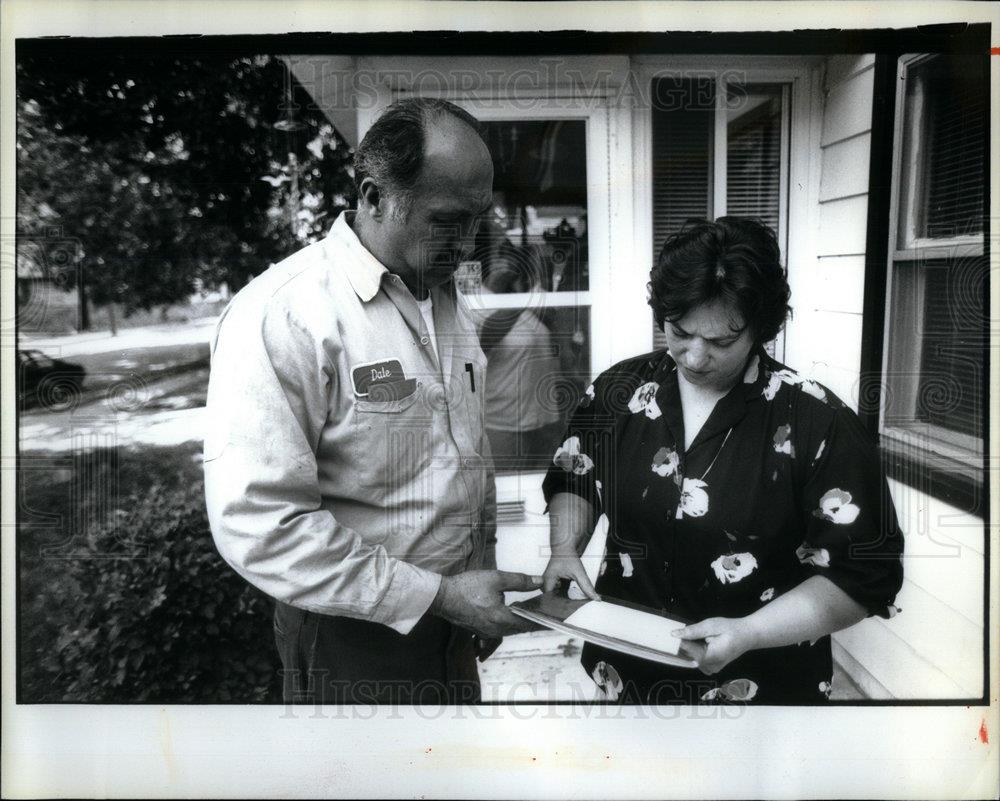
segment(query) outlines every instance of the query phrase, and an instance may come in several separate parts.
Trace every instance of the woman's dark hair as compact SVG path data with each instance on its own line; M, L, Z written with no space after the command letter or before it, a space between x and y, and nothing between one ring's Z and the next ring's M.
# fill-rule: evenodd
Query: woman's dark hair
M371 126L356 149L353 160L355 186L359 192L363 179L371 176L384 190L397 192L402 212L407 211L424 163L425 135L428 123L445 114L451 115L466 124L482 137L482 126L475 118L463 109L447 101L433 98L410 98L395 102Z
M790 290L780 260L780 250L774 230L758 220L727 215L716 220L690 220L677 232L666 238L656 264L650 273L649 300L658 327L662 328L665 321L676 322L699 305L718 300L728 301L738 310L757 344L772 340L781 329L791 310L789 306Z

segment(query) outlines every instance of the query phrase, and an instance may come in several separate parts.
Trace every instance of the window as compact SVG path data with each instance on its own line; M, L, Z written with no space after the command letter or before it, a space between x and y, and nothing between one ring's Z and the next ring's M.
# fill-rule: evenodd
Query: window
M984 237L984 207L987 77L984 57L940 54L902 57L899 61L888 260L888 276L880 430L887 451L918 453L920 460L941 470L981 479L984 444L986 329L985 308L987 261Z
M591 376L591 279L588 252L588 120L542 117L483 121L481 125L494 162L494 206L478 227L474 259L463 264L455 283L468 300L489 365L485 389L485 422L498 472L542 471L550 462L571 411Z
M653 80L653 252L657 256L665 238L679 229L688 218L716 218L727 214L758 218L776 231L784 255L787 243L787 193L790 85L786 83L761 83L727 80L722 77L666 77ZM662 331L654 328L654 348L664 348L666 343ZM781 342L769 343L768 351L781 357Z

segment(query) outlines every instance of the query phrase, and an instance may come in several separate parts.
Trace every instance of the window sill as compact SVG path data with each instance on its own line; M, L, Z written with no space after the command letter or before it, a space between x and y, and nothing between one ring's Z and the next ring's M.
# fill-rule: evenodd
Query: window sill
M883 468L887 477L976 516L984 517L988 503L983 479L985 471L984 466L973 467L929 450L916 448L912 445L902 445L883 435L880 439L880 453Z

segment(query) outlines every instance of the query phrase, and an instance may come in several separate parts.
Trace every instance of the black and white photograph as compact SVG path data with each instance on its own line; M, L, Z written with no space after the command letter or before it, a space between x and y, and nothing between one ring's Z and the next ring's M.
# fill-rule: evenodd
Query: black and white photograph
M998 793L996 421L996 224L990 209L999 12L989 4L490 2L234 3L50 2L4 4L2 213L3 501L3 760L5 797L776 797L988 798Z

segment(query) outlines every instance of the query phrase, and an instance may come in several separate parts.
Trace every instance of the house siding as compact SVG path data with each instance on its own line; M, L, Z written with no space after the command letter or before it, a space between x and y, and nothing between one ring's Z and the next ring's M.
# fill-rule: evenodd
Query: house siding
M973 698L983 690L983 587L984 567L983 520L934 499L920 490L891 480L890 489L906 538L904 583L896 602L902 612L891 620L872 617L834 636L835 656L851 679L871 698ZM860 361L874 69L873 55L831 57L823 65L823 101L817 113L821 115L819 149L812 157L818 159L819 185L816 191L815 263L807 280L799 280L800 298L793 298L796 314L789 328L789 345L798 358L789 362L828 386L856 410Z

